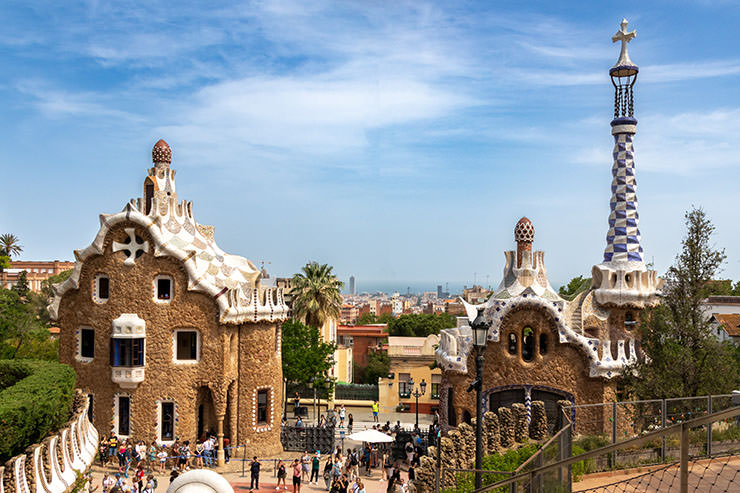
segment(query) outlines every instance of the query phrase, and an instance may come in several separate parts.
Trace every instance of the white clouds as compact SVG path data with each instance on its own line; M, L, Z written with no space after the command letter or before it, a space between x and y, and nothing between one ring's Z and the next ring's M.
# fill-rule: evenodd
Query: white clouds
M710 169L740 167L740 154L737 149L737 137L740 133L740 108L725 108L706 112L688 112L669 115L662 114L640 117L635 141L636 163L640 170L669 175L694 175ZM574 161L579 164L603 166L605 161L609 159L611 148L604 145L583 147L576 151ZM592 118L583 122L583 132L587 134L587 140L593 132L588 130L592 125Z

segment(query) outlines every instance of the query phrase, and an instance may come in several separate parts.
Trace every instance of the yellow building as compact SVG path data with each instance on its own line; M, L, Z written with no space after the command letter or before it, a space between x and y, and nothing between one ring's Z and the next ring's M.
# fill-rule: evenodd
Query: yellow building
M412 390L421 390L420 384L423 380L427 384L424 395L420 396L418 400L419 412L429 414L439 407L439 394L442 370L438 368L429 368L435 361L435 349L439 342L439 335L430 335L426 337L400 337L392 336L388 337L388 353L390 360L390 372L388 377L379 379L379 401L382 412L394 412L401 403L412 412L416 411L416 398L411 395Z

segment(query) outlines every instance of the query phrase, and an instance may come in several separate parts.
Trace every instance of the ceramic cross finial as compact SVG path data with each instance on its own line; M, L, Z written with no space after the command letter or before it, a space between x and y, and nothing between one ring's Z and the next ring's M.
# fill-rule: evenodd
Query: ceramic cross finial
M627 45L632 39L636 37L636 29L629 32L627 30L628 21L624 18L621 23L621 29L611 37L613 42L621 41L621 50L618 65L623 65L631 64L628 53L627 49Z

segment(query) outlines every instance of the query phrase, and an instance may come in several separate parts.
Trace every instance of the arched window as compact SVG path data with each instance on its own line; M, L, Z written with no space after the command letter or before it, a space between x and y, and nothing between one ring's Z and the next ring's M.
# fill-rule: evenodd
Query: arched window
M522 358L528 362L533 360L534 354L535 339L534 332L531 327L525 327L522 331L522 341L521 350Z
M515 355L517 352L517 338L516 334L512 333L509 334L508 345L508 350L509 354Z
M549 348L548 347L548 337L546 333L542 333L540 334L539 343L539 351L541 355L546 355Z

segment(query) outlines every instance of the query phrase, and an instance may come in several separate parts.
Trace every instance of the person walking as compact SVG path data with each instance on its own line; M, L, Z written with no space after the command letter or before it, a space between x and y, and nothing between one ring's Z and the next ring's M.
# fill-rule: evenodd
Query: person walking
M323 478L325 481L326 490L329 491L332 483L332 474L333 464L331 455L329 455L326 460L323 472Z
M372 405L373 421L377 423L378 421L379 423L379 405L378 401L374 401Z
M293 471L293 493L300 493L301 487L301 480L302 468L299 459L295 459L292 467Z
M288 490L285 482L287 474L285 465L282 460L279 460L277 468L277 477L278 481L277 483L276 490L279 490L281 482L284 490Z
M352 413L349 413L348 418L348 424L347 431L348 429L348 434L352 434L353 428L353 423L354 421Z
M340 423L339 428L344 428L344 424L346 415L346 412L344 404L342 404L339 411Z
M311 460L310 456L309 456L307 451L304 451L304 453L301 457L301 467L302 473L301 478L304 482L306 478L309 477L309 467Z
M259 477L261 465L256 456L254 456L252 461L250 464L250 472L251 476L250 485L250 490L255 489L259 490Z

